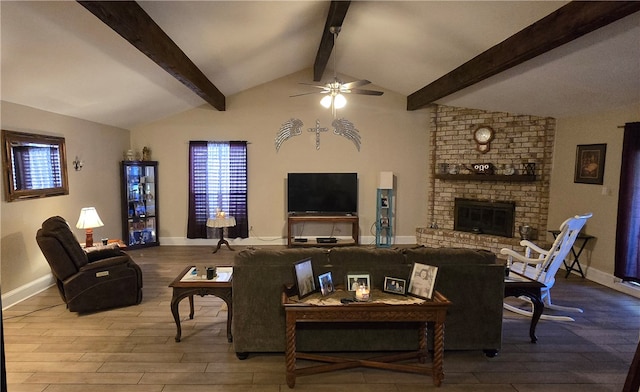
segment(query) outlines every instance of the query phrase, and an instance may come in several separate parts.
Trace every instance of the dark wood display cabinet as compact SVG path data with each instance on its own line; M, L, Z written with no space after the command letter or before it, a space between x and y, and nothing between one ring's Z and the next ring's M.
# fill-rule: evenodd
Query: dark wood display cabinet
M122 204L123 240L129 248L138 248L159 245L158 232L158 198L157 185L158 178L157 174L158 162L154 161L121 161L121 168Z

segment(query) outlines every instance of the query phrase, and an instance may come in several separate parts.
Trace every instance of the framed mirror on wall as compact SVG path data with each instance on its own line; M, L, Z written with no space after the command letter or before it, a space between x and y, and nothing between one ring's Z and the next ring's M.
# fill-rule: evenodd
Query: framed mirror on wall
M9 202L17 200L64 195L69 194L65 141L65 137L59 137L2 130L3 156L3 168L5 195L5 200Z

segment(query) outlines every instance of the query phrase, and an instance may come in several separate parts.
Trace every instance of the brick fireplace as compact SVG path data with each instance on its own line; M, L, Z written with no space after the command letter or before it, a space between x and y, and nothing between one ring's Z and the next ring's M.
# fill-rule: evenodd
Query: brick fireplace
M486 249L498 254L502 247L519 248L518 226L530 225L545 239L549 201L549 187L555 131L555 119L438 105L431 113L430 155L428 208L429 221L426 226L417 228L416 235L418 244L434 247L458 247ZM455 198L475 200L492 203L514 203L513 219L514 237L510 238L501 235L485 234L474 230L466 231L455 230ZM495 134L488 152L483 154L479 152L473 139L473 132L480 123L494 128ZM491 163L494 169L492 174L474 174L472 166L478 163ZM525 164L535 164L534 175L525 175ZM458 169L449 174L441 169L454 166ZM515 174L511 174L511 167L515 168Z

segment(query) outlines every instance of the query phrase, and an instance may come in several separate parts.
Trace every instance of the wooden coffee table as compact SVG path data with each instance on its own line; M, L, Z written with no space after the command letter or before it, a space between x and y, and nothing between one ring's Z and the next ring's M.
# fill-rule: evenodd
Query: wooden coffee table
M444 323L448 307L451 303L441 293L435 292L433 300L406 304L373 302L341 304L339 301L340 295L345 296L350 295L342 291L331 294L339 297L337 303L332 305L312 304L308 301L316 294L299 301L286 288L281 296L286 315L286 342L285 357L287 386L294 388L296 376L308 375L358 367L367 367L432 375L434 385L440 386L444 378L443 365L444 343ZM353 359L340 356L333 356L296 352L296 327L298 323L308 322L348 323L355 321L361 322L382 323L399 322L418 322L420 326L417 344L417 351L388 355L365 359ZM415 364L399 364L394 362L415 358L423 365L428 354L426 331L428 322L434 322L434 342L432 367ZM304 359L329 363L296 369L296 359ZM381 291L373 289L372 298L379 298L384 295Z
M232 274L228 274L223 275L222 271L232 270L232 267L217 267L219 272L217 278L210 280L205 279L201 277L192 277L190 272L194 266L191 266L184 269L169 286L173 288L173 296L171 302L171 310L176 324L177 330L175 341L180 343L181 337L181 326L179 312L179 302L186 297L189 297L190 309L189 319L194 319L194 304L193 299L194 295L204 296L207 295L212 295L222 299L226 303L228 311L227 318L227 336L228 342L232 342L231 326L233 309L232 306Z

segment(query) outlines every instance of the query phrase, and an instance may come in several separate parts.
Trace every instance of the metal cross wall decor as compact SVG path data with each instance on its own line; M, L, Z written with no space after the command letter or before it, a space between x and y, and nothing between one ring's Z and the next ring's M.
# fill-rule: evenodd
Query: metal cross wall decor
M278 152L282 144L293 137L298 136L302 133L301 130L304 124L300 119L292 118L284 122L276 135L275 142L276 151ZM333 120L332 124L334 134L344 137L353 142L359 152L360 150L361 139L359 132L349 120L343 118ZM308 132L314 132L316 135L316 150L320 150L320 133L329 131L328 129L320 126L320 121L316 119L316 124L314 128L308 128Z
M316 119L316 127L314 128L309 128L308 131L311 132L315 132L316 136L316 150L320 150L320 133L322 132L326 132L329 130L326 128L321 128L320 125L320 121Z

